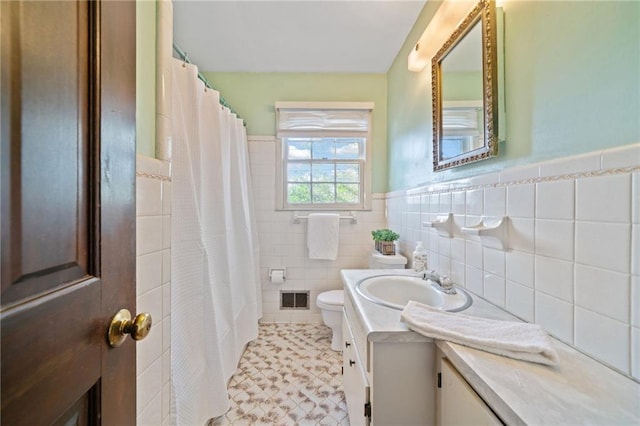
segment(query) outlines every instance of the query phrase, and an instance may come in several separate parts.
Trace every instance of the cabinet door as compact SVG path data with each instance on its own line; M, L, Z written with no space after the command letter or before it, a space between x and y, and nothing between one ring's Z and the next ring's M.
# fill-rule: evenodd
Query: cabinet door
M459 426L464 425L474 426L487 425L502 425L502 423L485 403L448 361L447 359L442 359L441 364L441 382L439 410L440 425L455 425Z
M343 316L343 385L349 416L349 422L351 426L369 425L369 417L365 417L365 406L369 401L369 388L367 379L364 371L364 367L361 362L355 347L355 342L346 316Z

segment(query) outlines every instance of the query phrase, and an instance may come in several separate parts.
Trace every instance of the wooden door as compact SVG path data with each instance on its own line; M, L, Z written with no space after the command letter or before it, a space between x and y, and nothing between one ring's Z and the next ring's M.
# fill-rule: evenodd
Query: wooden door
M135 344L130 338L119 348L110 348L105 335L112 316L123 307L135 312L135 3L118 1L0 1L1 37L1 231L1 413L2 425L91 424L120 425L135 424Z

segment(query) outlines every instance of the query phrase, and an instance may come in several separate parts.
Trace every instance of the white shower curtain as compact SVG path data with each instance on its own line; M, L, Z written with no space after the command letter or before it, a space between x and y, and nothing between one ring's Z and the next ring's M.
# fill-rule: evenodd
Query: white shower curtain
M202 425L211 418L224 414L229 407L226 384L235 370L244 346L257 336L261 307L257 236L250 183L246 133L241 120L219 104L219 93L206 88L197 77L197 67L173 59L172 237L171 370L175 396L174 420L177 425Z

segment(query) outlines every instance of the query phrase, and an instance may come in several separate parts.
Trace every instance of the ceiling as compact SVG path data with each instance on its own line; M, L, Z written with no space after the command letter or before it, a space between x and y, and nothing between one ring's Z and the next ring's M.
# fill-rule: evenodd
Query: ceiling
M335 1L319 0L269 1L220 0L202 1L174 0L174 40L180 48L188 53L189 59L203 71L222 72L331 72L354 73L386 73L391 65L424 5L425 0L339 0Z

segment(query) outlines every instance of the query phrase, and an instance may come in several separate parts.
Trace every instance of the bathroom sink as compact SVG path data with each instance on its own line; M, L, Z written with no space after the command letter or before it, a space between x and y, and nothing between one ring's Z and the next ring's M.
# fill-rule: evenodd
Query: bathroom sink
M363 279L356 284L356 291L367 300L377 304L399 310L403 310L407 304L411 300L450 312L462 311L472 305L472 297L465 291L456 286L456 294L449 295L434 287L431 281L416 277L397 275L378 275Z

